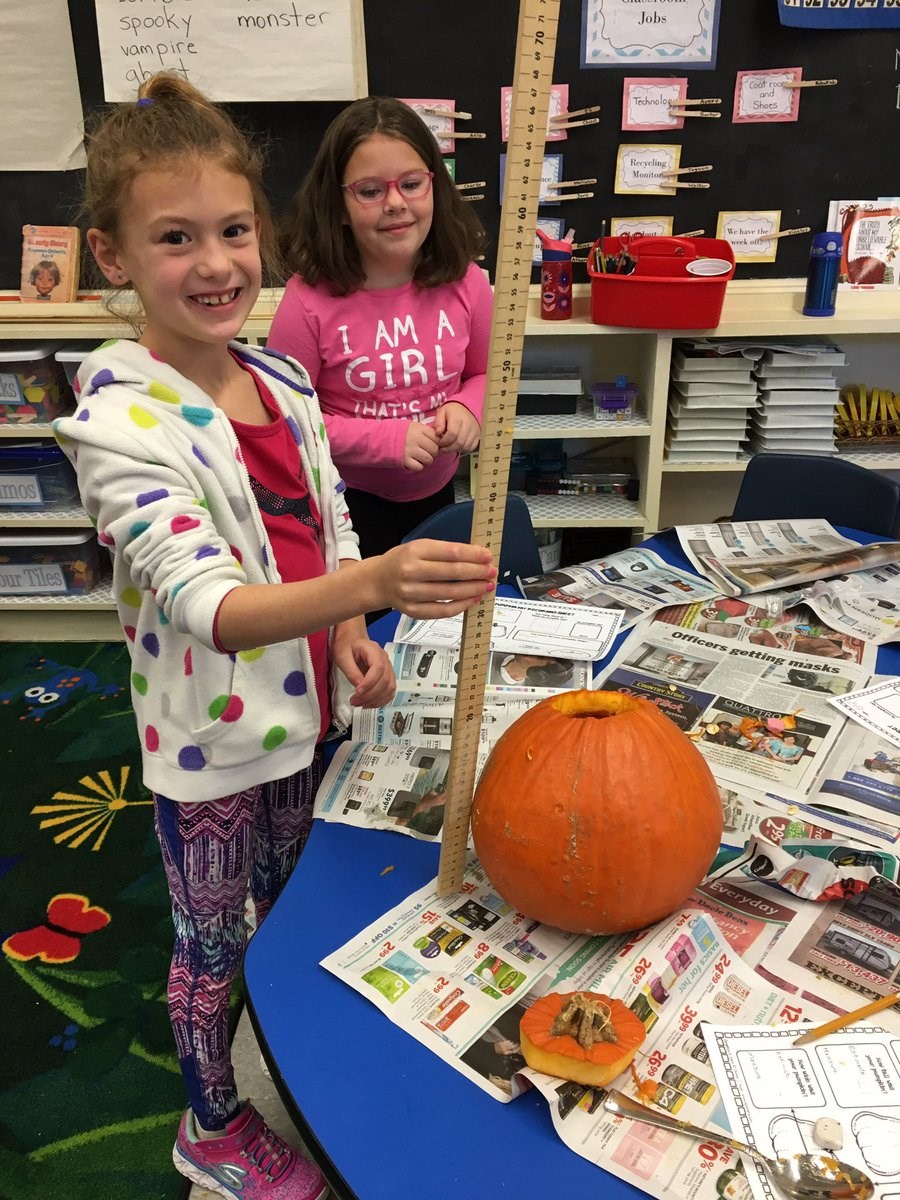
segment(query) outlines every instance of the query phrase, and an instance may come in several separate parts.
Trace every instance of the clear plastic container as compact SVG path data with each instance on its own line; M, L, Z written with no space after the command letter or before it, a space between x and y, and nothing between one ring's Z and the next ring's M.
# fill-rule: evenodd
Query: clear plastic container
M638 389L623 376L618 376L615 381L595 383L591 388L594 417L599 422L612 424L636 414L638 401Z
M78 341L64 344L55 353L55 358L58 363L62 364L69 387L74 385L76 374L82 362L92 350L96 348L100 343L93 341Z
M74 503L78 497L77 478L73 467L59 446L46 442L4 444L0 441L0 511L5 508L52 509Z
M86 529L71 532L39 533L28 531L4 531L0 536L0 596L56 594L82 595L91 592L102 577L108 563L108 557L101 554L96 534Z
M64 383L64 375L54 357L60 343L44 343L22 342L18 343L4 343L0 348L0 423L26 424L33 422L50 422L63 411L69 399Z

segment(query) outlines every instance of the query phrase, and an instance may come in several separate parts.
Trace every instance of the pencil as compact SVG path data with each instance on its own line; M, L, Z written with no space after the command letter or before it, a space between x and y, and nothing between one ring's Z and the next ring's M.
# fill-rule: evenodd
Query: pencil
M808 1030L792 1042L792 1046L802 1046L843 1028L848 1025L869 1017L891 1006L900 1002L900 991L883 997L813 1029Z

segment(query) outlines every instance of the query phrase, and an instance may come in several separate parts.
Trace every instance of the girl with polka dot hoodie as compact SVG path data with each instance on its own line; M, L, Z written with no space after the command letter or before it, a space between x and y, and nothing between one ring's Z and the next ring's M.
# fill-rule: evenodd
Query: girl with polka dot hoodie
M246 906L251 899L258 924L266 918L297 862L309 831L328 729L347 725L351 705L373 707L386 703L396 691L393 671L382 647L368 637L363 613L388 606L418 617L450 616L476 604L497 579L489 552L479 547L419 539L362 562L314 392L299 362L237 341L260 292L263 255L276 244L256 152L226 114L179 76L163 73L142 83L137 103L113 106L89 139L85 203L88 244L101 272L114 288L132 287L142 310L138 339L111 342L91 353L78 372L76 412L55 422L55 435L75 466L83 502L113 560L113 588L132 663L131 692L172 907L175 946L167 985L169 1013L188 1100L172 1153L176 1168L194 1183L238 1200L321 1200L328 1188L318 1167L281 1140L237 1093L228 1034L229 995L247 943Z

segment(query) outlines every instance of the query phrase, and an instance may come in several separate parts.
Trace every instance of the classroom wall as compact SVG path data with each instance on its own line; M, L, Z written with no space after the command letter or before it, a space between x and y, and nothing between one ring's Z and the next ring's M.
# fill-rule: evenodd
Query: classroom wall
M722 96L721 120L687 120L683 131L635 135L621 131L622 69L580 69L581 0L562 0L554 80L570 84L570 108L601 103L601 124L572 131L567 141L550 147L563 152L566 178L599 177L594 199L540 209L543 216L563 215L581 242L597 237L602 217L673 213L676 231L703 227L713 236L719 209L782 209L781 228L810 225L815 232L824 229L829 199L876 198L899 190L895 150L900 129L900 30L814 31L781 27L775 0L721 0L718 61L714 70L676 68L670 73L689 77L689 95ZM364 0L370 93L448 97L476 117L463 127L486 131L487 140L460 142L456 155L458 181L486 179L486 199L475 207L495 240L499 217L500 87L512 81L518 6L516 0L455 0L447 5L428 0ZM342 106L334 103L234 104L239 119L270 141L268 184L276 211L284 211L328 123ZM18 288L22 224L74 222L82 173L7 173L0 176L0 288ZM681 142L683 165L714 163L709 191L684 192L675 197L616 197L612 192L616 151L621 140ZM837 77L838 87L803 90L798 123L732 125L730 118L736 70L802 66L805 78ZM102 84L93 5L86 0L68 0L81 90L86 113L102 103ZM805 275L809 238L801 236L782 240L775 263L739 265L738 278ZM631 75L666 75L657 67Z

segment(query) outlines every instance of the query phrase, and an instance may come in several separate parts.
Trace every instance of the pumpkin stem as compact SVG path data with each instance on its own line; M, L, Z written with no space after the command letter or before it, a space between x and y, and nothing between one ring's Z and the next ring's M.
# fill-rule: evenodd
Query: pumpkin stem
M611 1008L601 1001L594 1000L582 993L578 992L573 994L557 1016L550 1030L551 1036L562 1036L567 1035L573 1037L584 1050L590 1050L594 1044L600 1041L609 1042L617 1042L618 1038L611 1020Z

